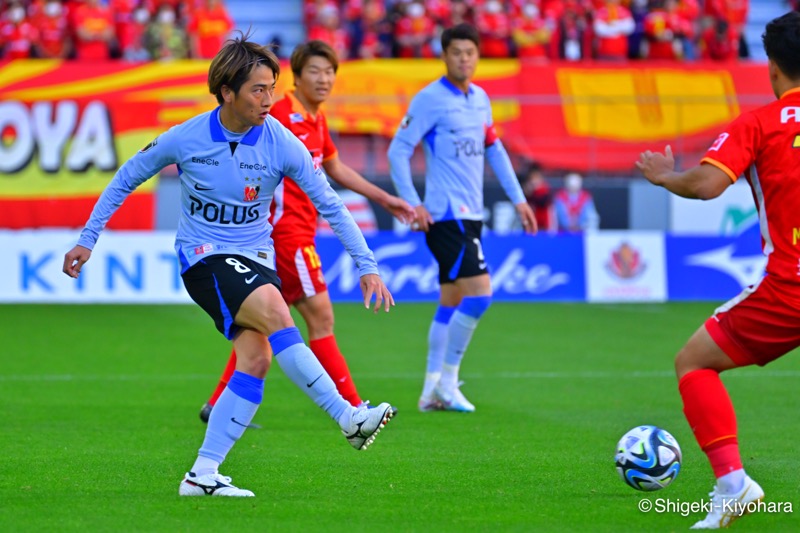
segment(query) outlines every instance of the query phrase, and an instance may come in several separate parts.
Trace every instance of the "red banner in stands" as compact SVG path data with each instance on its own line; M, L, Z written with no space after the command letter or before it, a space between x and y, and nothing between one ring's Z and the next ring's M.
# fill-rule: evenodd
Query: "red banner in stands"
M79 227L86 221L94 202L120 164L165 129L217 104L206 88L208 61L182 61L133 65L122 63L85 64L52 60L24 60L0 64L0 227ZM497 128L510 151L542 162L546 168L615 174L629 174L640 151L671 145L687 164L694 164L727 123L740 113L773 100L764 64L674 63L630 63L622 65L571 63L547 64L509 60L483 60L475 81L490 93ZM330 126L341 133L392 136L415 92L443 74L443 66L439 60L385 60L344 62L339 71L335 91L327 107ZM108 225L117 229L144 229L153 228L155 178L139 188ZM278 94L292 86L288 64L279 80Z

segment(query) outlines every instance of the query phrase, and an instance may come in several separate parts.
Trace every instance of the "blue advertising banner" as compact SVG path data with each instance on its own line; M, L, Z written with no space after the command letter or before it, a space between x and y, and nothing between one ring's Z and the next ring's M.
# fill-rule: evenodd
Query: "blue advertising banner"
M726 301L734 297L746 287L755 283L763 276L766 259L761 250L761 242L758 224L755 224L737 236L725 237L695 237L667 235L666 240L668 284L668 300L717 300Z
M578 235L538 235L533 237L518 235L501 236L488 233L483 238L483 248L492 277L495 300L503 301L585 301L586 295L583 237ZM366 238L380 266L382 277L397 301L434 301L438 299L438 266L427 248L422 234L415 233L399 236L389 232L383 232ZM332 301L361 301L359 278L354 264L335 237L317 237L317 249L322 261L325 278Z

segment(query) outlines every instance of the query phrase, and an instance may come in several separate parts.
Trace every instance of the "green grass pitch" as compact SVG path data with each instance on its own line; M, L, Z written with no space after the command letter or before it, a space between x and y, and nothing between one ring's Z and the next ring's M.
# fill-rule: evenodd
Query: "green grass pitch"
M263 429L246 431L221 470L257 495L254 499L178 498L178 484L195 457L205 431L197 416L227 359L230 346L196 306L0 306L3 335L0 371L0 531L408 531L431 532L496 531L684 531L700 514L640 512L637 506L642 499L700 503L712 488L713 476L683 417L672 366L674 354L715 307L708 303L659 305L495 304L485 315L462 365L463 391L477 407L476 414L418 413L416 406L424 371L427 331L434 305L400 304L388 315L375 316L356 305L336 305L337 336L363 398L397 404L400 412L365 453L352 450L331 420L292 386L275 363L267 379L264 402L255 420ZM794 353L765 368L739 369L723 376L738 412L740 444L747 471L762 484L770 501L800 503L798 438L800 434L800 361ZM656 493L635 492L619 479L612 463L616 442L629 428L641 424L658 424L672 433L684 449L682 471L673 485ZM790 512L743 517L731 529L743 531L799 531L800 523Z

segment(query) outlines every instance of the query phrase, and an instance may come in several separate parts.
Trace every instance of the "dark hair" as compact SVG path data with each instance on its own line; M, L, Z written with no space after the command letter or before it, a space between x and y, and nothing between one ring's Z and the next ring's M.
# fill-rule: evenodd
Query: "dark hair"
M453 40L468 40L473 42L478 48L480 45L479 33L475 27L466 23L462 23L444 30L441 36L441 43L442 51L446 51Z
M312 57L321 57L329 61L333 67L335 73L338 71L338 59L336 53L332 47L323 41L317 40L312 40L306 43L298 45L294 50L290 59L291 69L296 79L300 77L303 68L308 60Z
M534 173L541 173L543 169L541 164L537 161L530 161L527 166L525 170L525 177L527 177Z
M792 11L770 21L767 25L762 37L765 51L767 55L787 77L793 80L800 80L800 12Z
M227 86L236 94L249 77L252 71L259 65L267 66L272 72L277 82L280 71L280 64L278 59L269 47L260 45L248 40L250 33L245 34L237 30L238 37L228 40L212 60L208 74L208 85L210 93L215 95L220 106L224 101L222 94L222 87Z

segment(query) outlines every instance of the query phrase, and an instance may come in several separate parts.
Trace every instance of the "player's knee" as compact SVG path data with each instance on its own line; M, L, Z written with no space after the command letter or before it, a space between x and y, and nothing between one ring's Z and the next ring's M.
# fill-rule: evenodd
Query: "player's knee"
M484 295L480 296L465 296L462 300L457 309L462 313L479 320L481 317L491 305L492 297L489 295Z
M692 352L685 347L683 347L675 356L674 364L676 376L679 380L685 375L694 370L700 369L701 366L692 353Z
M332 309L328 309L317 313L314 316L307 324L309 332L309 336L313 338L321 338L329 336L333 334L334 324L334 315Z

